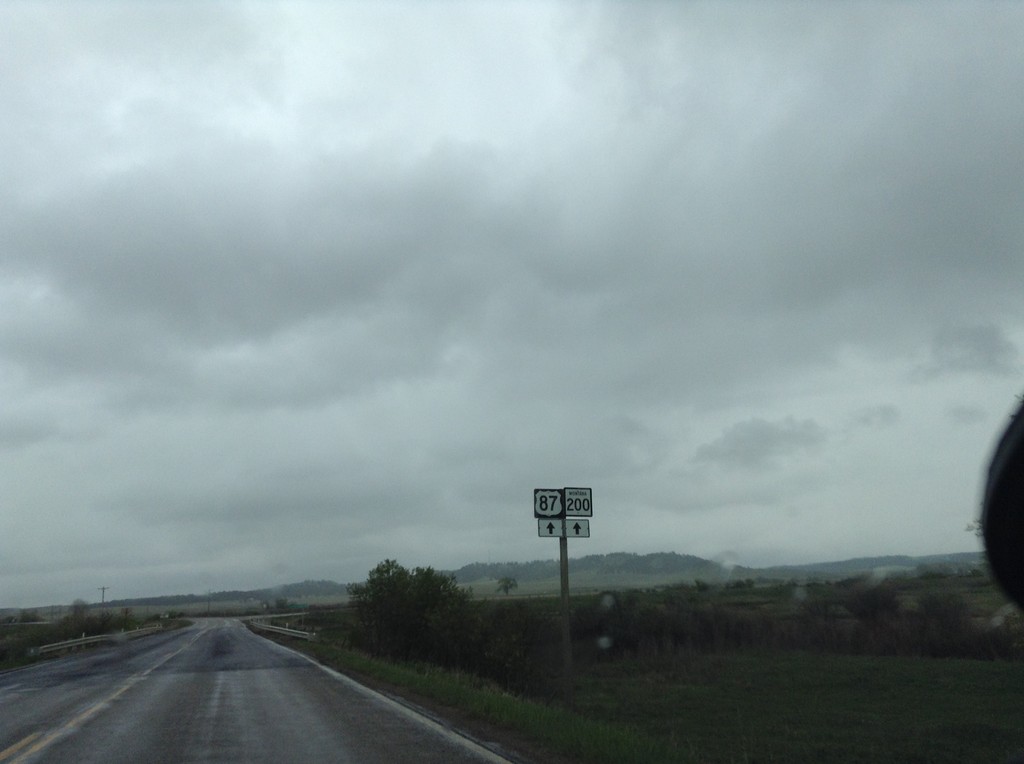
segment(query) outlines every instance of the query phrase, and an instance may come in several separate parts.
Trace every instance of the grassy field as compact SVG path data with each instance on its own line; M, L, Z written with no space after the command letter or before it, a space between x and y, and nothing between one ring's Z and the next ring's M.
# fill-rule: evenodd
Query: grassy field
M457 672L378 661L332 644L296 645L338 669L384 682L395 692L409 692L416 702L432 705L442 714L456 712L461 718L506 728L513 735L528 740L533 751L542 750L567 761L596 764L808 762L905 762L939 764L992 764L1024 749L1024 721L1018 708L1024 683L1024 663L772 653L744 653L614 661L582 667L577 675L574 710L505 693L490 683Z
M378 678L469 719L501 726L569 762L701 762L706 764L741 762L1003 762L1024 748L1024 717L1018 708L1024 689L1024 661L958 657L932 658L899 652L918 649L909 628L932 622L922 619L930 601L960 603L950 612L963 614L981 640L1004 619L1020 617L985 576L906 577L885 583L898 602L897 610L884 611L890 641L852 641L864 654L841 654L833 648L809 650L726 643L726 648L695 648L644 638L630 649L596 649L588 637L576 634L575 708L565 710L558 695L557 666L546 665L549 681L517 697L482 679L429 666L407 666L373 660L344 647L346 613L326 614L321 644L308 647L336 668ZM813 612L835 623L838 630L871 629L842 604L854 606L857 592L870 591L879 582L756 586L738 583L729 587L681 587L617 593L621 619L610 625L623 631L647 624L677 623L679 614L704 613L711 624L752 626L745 638L774 640L791 634ZM557 614L557 599L528 597L524 600L539 617L549 620ZM590 609L599 615L600 596L573 597L576 616ZM867 648L894 649L891 655L870 654ZM813 603L831 603L827 609L807 607ZM659 615L677 618L659 622Z
M701 655L649 661L629 660L591 666L579 676L576 712L589 718L633 726L647 736L670 746L680 761L723 762L1003 762L1015 751L1024 750L1024 725L1019 706L1024 679L1024 663L776 653Z

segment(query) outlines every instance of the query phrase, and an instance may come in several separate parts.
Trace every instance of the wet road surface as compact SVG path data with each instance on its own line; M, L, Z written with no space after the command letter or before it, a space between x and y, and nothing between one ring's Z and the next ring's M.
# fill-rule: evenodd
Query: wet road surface
M124 762L332 762L362 764L409 762L456 764L507 761L490 750L279 645L255 635L234 619L201 619L188 628L97 649L0 675L0 764L39 762L111 763Z

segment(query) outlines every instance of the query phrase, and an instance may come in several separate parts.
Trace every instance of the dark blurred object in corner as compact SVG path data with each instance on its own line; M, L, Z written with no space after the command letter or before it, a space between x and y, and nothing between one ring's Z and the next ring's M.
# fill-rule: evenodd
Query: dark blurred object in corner
M989 469L983 502L982 517L983 537L989 562L994 576L1006 592L1019 606L1024 607L1024 401L1014 414L995 451Z

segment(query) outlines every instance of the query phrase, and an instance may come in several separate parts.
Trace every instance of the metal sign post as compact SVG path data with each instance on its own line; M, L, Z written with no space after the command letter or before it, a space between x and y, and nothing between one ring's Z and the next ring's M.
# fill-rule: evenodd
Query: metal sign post
M576 519L593 517L592 492L590 488L568 487L559 489L534 489L534 515L538 522L538 535L542 537L559 537L559 552L562 620L563 692L567 707L572 708L574 704L573 691L573 665L570 620L568 556L568 537L590 538L589 519Z
M574 706L574 689L573 662L570 624L569 579L567 539L563 532L559 539L562 624L563 682L563 693L566 705L571 710Z

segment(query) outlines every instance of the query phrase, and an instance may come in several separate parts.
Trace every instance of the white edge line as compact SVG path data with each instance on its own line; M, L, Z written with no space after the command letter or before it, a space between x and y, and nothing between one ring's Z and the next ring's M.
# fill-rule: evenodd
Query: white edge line
M496 764L517 764L512 760L504 757L450 727L441 724L414 709L360 683L346 675L320 663L313 658L299 651L294 650L273 640L265 640L272 644L304 659L329 675L336 680L359 692L384 704L407 718L425 726L454 744L468 749L486 761Z

